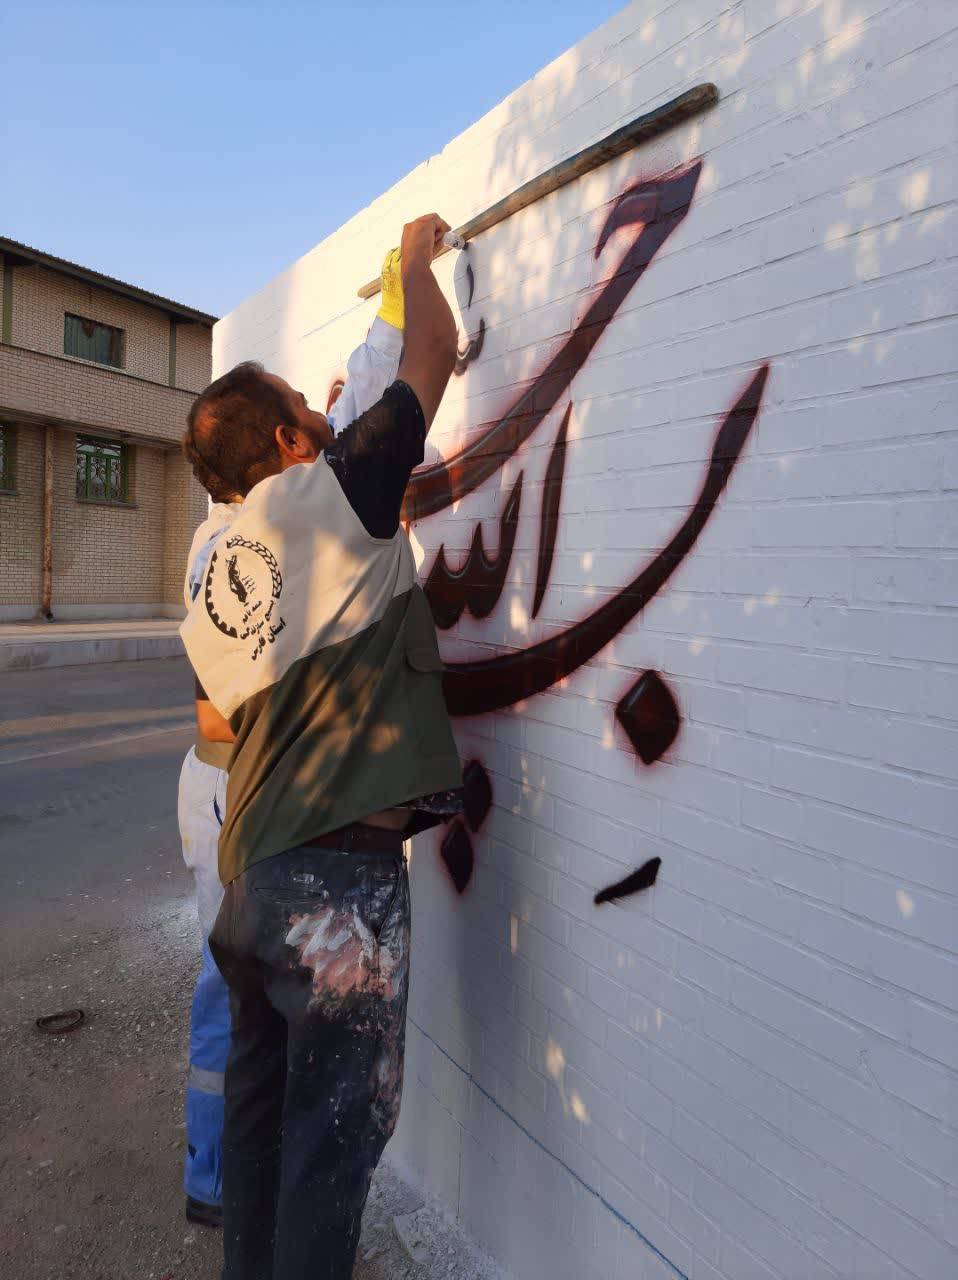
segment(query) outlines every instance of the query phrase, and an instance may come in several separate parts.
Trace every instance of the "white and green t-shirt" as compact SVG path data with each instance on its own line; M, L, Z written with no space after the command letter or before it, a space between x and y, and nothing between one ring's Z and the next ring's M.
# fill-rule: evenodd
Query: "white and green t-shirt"
M426 425L416 396L406 384L396 380L377 403L342 432L316 463L294 466L255 485L234 518L213 541L181 634L195 673L213 704L229 719L235 736L220 853L220 876L226 883L250 864L379 811L461 787L461 770L442 695L441 664L432 617L417 579L413 554L399 522L402 499L411 470L422 461Z

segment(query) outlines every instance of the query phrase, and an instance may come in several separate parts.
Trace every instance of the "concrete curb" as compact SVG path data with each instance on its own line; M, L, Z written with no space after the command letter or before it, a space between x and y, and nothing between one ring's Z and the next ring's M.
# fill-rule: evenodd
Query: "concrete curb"
M0 672L104 663L178 657L184 655L184 648L177 633L146 635L103 636L87 638L73 637L14 640L0 639Z

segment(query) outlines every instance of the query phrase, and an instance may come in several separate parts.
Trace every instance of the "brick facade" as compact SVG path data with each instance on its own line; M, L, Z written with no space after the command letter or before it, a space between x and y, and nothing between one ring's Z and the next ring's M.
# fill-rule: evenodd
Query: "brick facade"
M176 386L194 393L201 391L207 386L210 380L211 356L211 344L210 331L202 325L181 323L177 325L176 340Z
M53 612L55 617L164 613L180 611L182 571L192 532L206 511L206 497L183 462L177 447L193 395L210 381L210 325L175 312L175 379L171 387L171 311L74 277L47 265L21 262L7 254L7 277L13 289L6 341L0 344L0 420L13 424L16 435L16 493L0 495L0 618L31 617L41 602L42 486L44 423L56 428L53 537ZM130 504L115 506L79 501L76 493L75 454L77 431L124 441L130 458ZM66 312L123 330L121 370L64 355L64 319Z
M42 537L43 427L22 423L12 427L16 457L14 469L15 493L0 493L0 605L35 609L40 597Z
M13 345L64 358L64 314L69 313L124 330L123 368L126 372L140 378L164 384L168 382L169 318L156 309L71 278L39 265L15 267L12 339Z
M131 506L109 506L77 500L75 480L75 434L63 431L56 434L54 507L57 513L53 545L53 612L56 617L58 605L82 605L94 598L103 605L142 605L165 601L163 544L167 505L165 451L140 444L133 451L130 481Z
M414 844L413 968L403 1113L392 1151L523 1280L893 1280L949 1280L958 1274L958 616L956 251L958 6L945 0L641 0L624 9L224 319L215 329L215 370L258 357L319 403L377 309L355 300L407 218L435 208L456 225L635 116L706 80L722 92L717 108L532 205L435 266L465 338L486 325L482 353L452 383L430 434L446 457L477 441L531 387L548 402L544 370L583 337L577 326L650 218L668 233L555 406L496 474L411 529L425 579L443 554L452 570L462 569L478 526L490 560L503 545L503 512L523 475L514 545L499 599L473 597L439 643L447 662L500 661L473 674L472 697L494 701L531 646L588 622L668 546L709 478L711 450L745 388L767 366L761 405L741 456L690 552L638 614L565 679L515 704L454 720L462 756L485 767L494 801L477 832L459 831L459 870L471 841L475 869L460 895L433 834ZM673 745L649 765L637 755L618 713L646 672L657 672L673 693L681 726ZM572 403L553 556L537 612L545 497L568 404ZM696 189L680 226L668 222L678 197L656 204L642 186L701 160ZM596 907L593 895L656 855L663 860L654 889Z
M182 601L185 566L185 551L189 548L196 526L205 516L207 508L207 496L195 483L186 460L179 450L165 450L162 455L164 470L160 478L166 498L163 540L162 599L168 603L178 607Z

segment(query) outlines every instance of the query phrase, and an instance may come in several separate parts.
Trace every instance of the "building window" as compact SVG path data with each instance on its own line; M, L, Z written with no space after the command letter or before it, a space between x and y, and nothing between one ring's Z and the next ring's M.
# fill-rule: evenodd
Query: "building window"
M15 491L15 432L13 427L7 424L0 423L0 492L10 493Z
M76 449L76 497L81 500L105 503L128 504L129 447L116 442L78 435Z
M64 354L121 369L123 363L123 330L67 313L65 317L64 338Z

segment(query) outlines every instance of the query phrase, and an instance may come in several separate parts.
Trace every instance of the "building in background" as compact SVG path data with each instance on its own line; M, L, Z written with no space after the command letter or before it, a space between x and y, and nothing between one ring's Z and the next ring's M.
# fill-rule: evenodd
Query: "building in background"
M206 511L206 495L194 480L178 446L191 400L210 380L212 326L217 318L0 236L2 303L0 314L0 622L50 615L57 619L177 616L182 610L182 572L192 533Z

